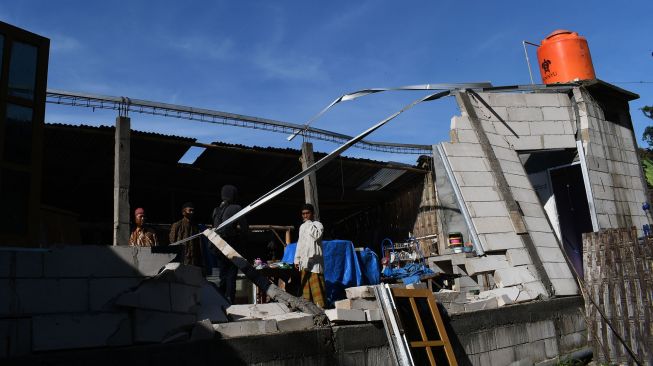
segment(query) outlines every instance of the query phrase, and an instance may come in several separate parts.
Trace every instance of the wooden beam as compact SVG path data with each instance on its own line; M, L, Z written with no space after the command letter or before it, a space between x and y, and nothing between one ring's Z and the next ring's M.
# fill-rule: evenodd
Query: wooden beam
M315 172L314 172L303 178L305 197L306 203L312 204L314 208L314 216L315 220L320 220L317 187L317 181ZM302 142L302 155L300 159L302 170L305 170L314 163L313 146L311 142Z

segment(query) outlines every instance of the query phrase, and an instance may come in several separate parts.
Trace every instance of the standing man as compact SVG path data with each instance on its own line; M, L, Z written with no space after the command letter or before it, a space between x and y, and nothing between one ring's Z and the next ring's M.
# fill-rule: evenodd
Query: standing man
M188 202L182 206L182 219L172 224L169 237L171 243L187 238L195 234L199 233L199 226L193 221L194 211L194 203ZM201 250L200 237L196 238L184 243L184 248L181 263L200 267L204 271L202 251Z
M216 257L216 265L219 277L218 288L232 305L235 301L236 283L238 269L223 253L218 250L214 250ZM212 215L214 228L216 228L225 221L230 218L243 208L236 203L238 196L238 192L236 187L232 185L224 185L221 190L221 197L222 201L220 205L214 209ZM232 223L220 229L217 233L232 247L243 256L243 249L247 240L247 236L249 228L246 220L243 215L237 222Z
M300 227L298 240L294 260L295 267L301 271L301 284L303 291L303 297L307 300L311 301L321 308L325 308L325 291L324 266L322 244L323 225L318 221L313 221L314 217L314 207L310 204L304 204L301 212L303 223Z
M146 218L144 208L137 208L134 213L134 220L136 227L130 236L129 243L132 246L137 246L152 247L158 245L157 237L155 231L151 228L145 225Z

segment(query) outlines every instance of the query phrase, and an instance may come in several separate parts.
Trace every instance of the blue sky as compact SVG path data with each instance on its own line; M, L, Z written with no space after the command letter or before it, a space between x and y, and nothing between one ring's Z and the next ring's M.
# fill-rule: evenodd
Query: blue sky
M640 94L641 99L630 104L637 137L650 122L638 109L653 104L653 83L619 84L623 82L653 81L653 1L590 2L572 1L527 2L523 1L241 1L49 1L2 1L0 15L2 20L50 38L51 44L48 88L120 96L207 108L297 123L303 123L341 93L367 88L442 82L489 81L496 85L529 83L521 40L538 41L559 27L576 31L588 39L598 77ZM282 134L132 114L132 128L199 138L201 142L221 141L260 146L299 147L300 139L289 143ZM459 112L452 98L417 106L369 137L373 140L426 144L447 140L450 117ZM344 103L318 121L314 126L353 135L424 94L420 92L393 92ZM46 121L112 125L115 113L48 105ZM352 149L347 155L413 163L416 157ZM337 147L331 143L315 142L316 150L329 151ZM535 59L535 49L529 49L531 60ZM534 70L537 83L540 74Z

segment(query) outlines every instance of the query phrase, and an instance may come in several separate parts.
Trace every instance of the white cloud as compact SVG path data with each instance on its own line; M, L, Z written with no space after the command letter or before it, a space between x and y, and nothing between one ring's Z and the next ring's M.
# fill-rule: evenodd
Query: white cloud
M82 44L75 38L71 37L61 34L54 34L50 33L47 37L51 39L50 46L50 52L74 52L79 50L82 48Z

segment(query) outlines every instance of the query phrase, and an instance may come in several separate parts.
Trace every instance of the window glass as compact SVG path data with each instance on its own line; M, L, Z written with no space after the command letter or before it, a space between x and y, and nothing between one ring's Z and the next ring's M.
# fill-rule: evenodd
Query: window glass
M7 104L7 109L5 121L5 126L4 149L3 157L5 161L23 164L28 164L31 162L32 140L32 109L27 107L20 106L13 104Z
M13 42L9 69L8 88L9 95L15 96L31 100L34 98L35 81L36 77L37 53L37 47L21 42Z
M0 169L0 202L2 202L2 210L0 210L0 233L7 234L21 235L27 233L28 222L30 183L30 177L29 173L8 169Z

